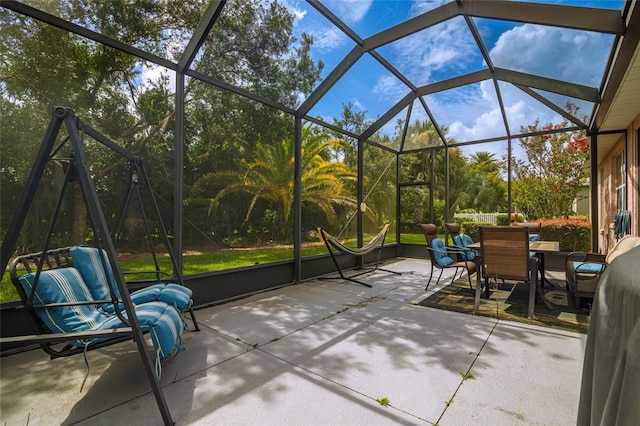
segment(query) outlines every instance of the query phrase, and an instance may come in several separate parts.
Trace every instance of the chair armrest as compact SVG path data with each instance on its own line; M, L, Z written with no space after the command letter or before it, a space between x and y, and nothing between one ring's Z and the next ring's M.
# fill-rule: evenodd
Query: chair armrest
M565 260L565 271L570 262L600 263L606 265L605 259L607 255L596 253L592 253L577 251L568 254Z
M575 269L576 279L582 279L580 274L584 275L588 275L590 280L594 276L598 276L606 269L607 265L606 263L594 262L585 262L578 265Z
M444 250L442 249L438 249L428 246L426 246L427 250L428 250L435 253L442 253L447 255L448 256L458 256L466 251L471 251L471 249L463 248L458 248L450 246L446 246ZM474 261L469 261L472 262Z
M446 247L448 252L453 253L460 253L471 250L464 247L454 245L452 246L448 246Z
M593 261L605 263L606 254L586 252L580 251L575 251L571 252L567 255L567 260L578 261Z
M565 261L565 271L567 271L568 277L572 276L574 280L578 281L583 280L592 280L599 276L606 268L607 264L605 261L606 256L602 254L583 252L571 252L567 257Z
M451 252L448 247L443 250L442 249L438 249L428 246L426 246L427 250L434 252L435 252L441 253L448 254Z
M468 268L475 268L475 260L465 260L465 258L461 258L461 254L465 251L469 251L468 249L462 250L447 246L443 249L439 249L427 246L427 250L431 253L432 261L439 265L439 268L447 267L449 265L442 265L438 259L438 257L435 253L443 254L447 257L452 260L453 264L458 264L464 261Z
M447 253L450 257L454 257L454 258L457 262L462 261L467 261L465 256L466 256L466 253L471 251L471 250L463 247L459 247L453 246L455 247L448 246L447 249ZM473 262L473 260L469 260L469 262Z
M474 253L476 257L480 253L474 249L462 246L454 245L452 246L446 246L450 249L450 253L454 254L458 258L459 262L460 260L472 262L476 262L473 260L468 260L468 256L470 256L470 253ZM464 256L460 255L464 254Z
M474 252L479 253L479 248L473 248L455 245L451 247L459 251L466 252L470 252L470 251Z

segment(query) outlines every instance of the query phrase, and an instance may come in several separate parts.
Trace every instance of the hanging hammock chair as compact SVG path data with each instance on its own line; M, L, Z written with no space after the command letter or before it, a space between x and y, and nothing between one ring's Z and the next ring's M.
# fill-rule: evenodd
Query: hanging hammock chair
M379 233L375 235L373 239L363 247L357 248L349 247L341 243L338 239L322 228L318 226L318 233L325 244L334 264L338 270L339 276L329 277L320 277L319 280L331 280L339 278L357 283L370 288L373 286L354 278L355 277L378 270L400 275L400 273L384 269L379 267L382 251L386 237L390 224L386 224ZM380 248L374 267L366 268L360 272L349 276L345 276L337 260L334 252L345 254L352 256L363 256L370 253L377 248Z

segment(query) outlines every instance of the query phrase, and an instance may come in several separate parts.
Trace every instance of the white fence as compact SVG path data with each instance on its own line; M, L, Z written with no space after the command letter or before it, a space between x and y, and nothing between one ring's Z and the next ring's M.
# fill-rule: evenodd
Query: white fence
M504 213L457 213L453 216L463 218L469 218L476 222L486 222L491 223L495 225L497 224L497 216L500 214L506 214Z

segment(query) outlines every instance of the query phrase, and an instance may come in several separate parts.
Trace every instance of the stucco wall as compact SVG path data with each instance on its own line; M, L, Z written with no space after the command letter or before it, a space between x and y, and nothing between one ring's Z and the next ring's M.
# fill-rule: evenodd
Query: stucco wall
M640 235L640 166L639 162L640 152L640 142L638 135L640 128L640 112L630 127L629 133L628 154L629 171L627 196L629 208L632 212L632 235Z

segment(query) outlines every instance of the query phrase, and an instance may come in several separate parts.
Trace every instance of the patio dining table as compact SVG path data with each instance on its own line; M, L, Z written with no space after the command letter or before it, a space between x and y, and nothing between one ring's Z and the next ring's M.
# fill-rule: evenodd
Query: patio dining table
M536 257L539 259L538 268L542 280L536 280L536 290L538 295L549 309L553 308L544 297L543 287L545 279L545 254L550 253L555 253L559 252L559 241L529 241L529 250L536 253ZM480 255L478 257L480 265L477 266L475 307L474 306L476 314L479 309L481 292L480 289L482 279L481 278L481 268L482 268ZM479 252L481 248L481 242L476 242L466 247L469 249L473 249ZM489 289L488 286L485 290L485 297L489 298Z
M539 267L541 279L540 283L541 287L544 287L545 281L550 282L546 279L545 272L545 254L550 253L555 253L559 252L559 241L530 241L529 246L531 251L536 253L540 263Z

